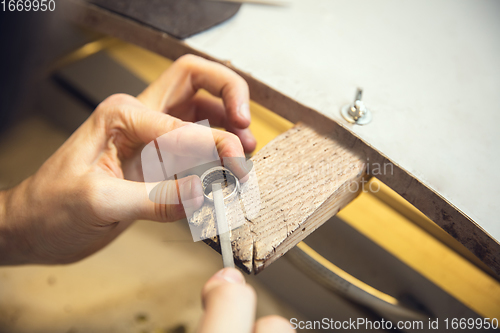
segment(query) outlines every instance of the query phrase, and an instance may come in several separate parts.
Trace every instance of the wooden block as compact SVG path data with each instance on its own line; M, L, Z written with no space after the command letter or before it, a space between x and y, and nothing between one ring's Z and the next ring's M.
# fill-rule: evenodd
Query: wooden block
M248 219L242 227L232 230L231 238L235 262L248 273L261 271L306 237L357 196L360 190L365 168L364 160L330 136L320 134L306 124L299 124L277 137L255 155L252 159L258 182L260 194L260 210L254 218ZM209 228L213 228L213 215L202 207L201 213L193 215L189 223L199 224L203 223ZM204 241L220 252L217 236ZM227 206L227 216L234 215L231 209L232 205Z

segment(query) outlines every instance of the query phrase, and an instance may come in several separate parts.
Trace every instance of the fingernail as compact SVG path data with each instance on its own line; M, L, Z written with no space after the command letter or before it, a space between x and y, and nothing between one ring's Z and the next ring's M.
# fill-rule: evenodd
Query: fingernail
M247 160L244 158L243 157L240 161L240 166L243 171L247 174L251 171L253 166L253 162L251 160Z
M191 193L193 197L193 198L202 197L203 197L203 190L200 178L198 177L196 177L191 180Z
M182 183L180 191L181 200L191 199L192 185L192 180L187 180Z
M242 117L248 121L250 121L251 120L250 109L248 104L246 103L242 103L244 104L241 104L238 110L238 113L240 117Z
M184 180L184 181L180 186L180 191L181 199L182 201L189 200L199 197L203 196L203 190L201 184L201 182L199 178L195 176L191 176L188 180Z
M244 284L245 280L241 272L234 268L224 268L218 272L218 275L228 282L231 283L235 283Z

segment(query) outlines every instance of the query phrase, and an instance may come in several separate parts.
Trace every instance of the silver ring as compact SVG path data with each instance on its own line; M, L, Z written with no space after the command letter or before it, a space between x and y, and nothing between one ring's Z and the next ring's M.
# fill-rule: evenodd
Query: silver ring
M230 199L236 195L240 190L240 184L238 179L229 169L219 166L210 169L204 172L201 177L201 181L203 190L204 198L213 203L213 196L211 199L208 195L212 190L211 185L215 182L226 182L227 186L231 184L235 184L233 191L229 194L224 197L224 200Z

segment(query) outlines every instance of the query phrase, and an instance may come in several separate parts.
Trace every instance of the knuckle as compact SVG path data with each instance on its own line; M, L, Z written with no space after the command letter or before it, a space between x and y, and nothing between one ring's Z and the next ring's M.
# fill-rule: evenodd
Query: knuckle
M232 72L237 76L235 76L237 81L244 89L249 90L249 87L247 82L244 78L234 71Z
M217 150L220 157L227 157L244 156L243 146L238 136L233 133L227 132L217 132L218 139L217 146Z
M101 104L103 104L107 106L112 105L117 105L130 103L131 101L135 99L133 96L123 93L119 93L111 95L104 100Z
M227 137L227 141L226 144L229 149L233 149L236 152L242 151L242 144L239 137L236 135L232 133L228 133Z
M94 120L96 125L108 128L112 128L116 126L121 127L125 119L132 119L134 115L137 115L135 106L138 106L138 101L135 97L121 93L119 94L115 94L108 97L97 106L93 113Z
M92 114L95 118L99 119L103 118L108 111L109 107L105 101L102 101L93 112Z
M177 59L176 63L179 65L188 67L194 63L195 62L199 61L201 58L192 54L185 54Z
M114 94L108 97L101 102L97 107L93 113L99 118L105 117L114 112L118 112L124 108L117 107L128 104L133 103L134 97L121 93L118 94Z
M232 142L230 143L234 143L238 144L240 143L240 139L239 138L236 134L229 132L224 132L227 134L225 134L228 141Z

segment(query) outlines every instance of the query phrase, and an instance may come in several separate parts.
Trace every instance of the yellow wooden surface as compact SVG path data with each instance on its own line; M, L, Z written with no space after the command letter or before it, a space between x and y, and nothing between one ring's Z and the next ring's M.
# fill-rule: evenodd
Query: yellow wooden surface
M500 283L470 262L435 238L431 236L424 230L379 200L372 193L363 193L340 212L338 216L366 236L409 266L482 316L492 318L500 318Z
M480 264L475 265L467 259L467 255L458 253L442 242L448 236L443 236L438 226L424 219L415 212L411 214L402 214L380 199L380 194L367 192L362 194L338 214L339 217L370 239L476 312L484 317L500 318L500 283L483 271ZM107 52L116 60L146 82L151 82L170 65L171 61L150 52L128 44L123 43L111 47ZM291 128L293 124L252 101L251 106L252 120L251 129L258 141L256 152L279 134ZM400 203L405 201L386 186L381 184L385 200L389 197ZM419 216L420 222L425 221L419 227L410 216ZM373 179L370 181L380 184L379 180ZM441 235L436 237L430 233Z

